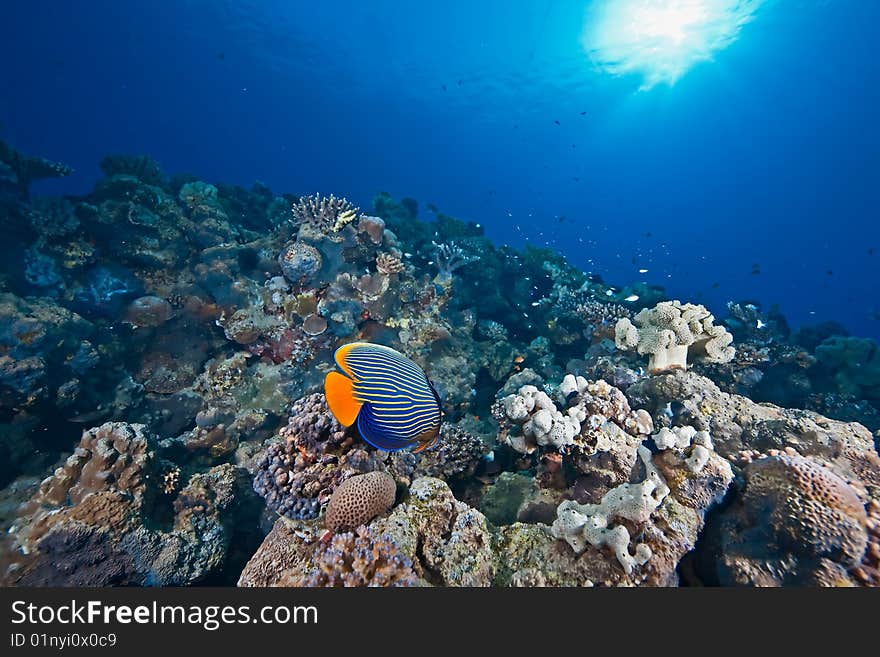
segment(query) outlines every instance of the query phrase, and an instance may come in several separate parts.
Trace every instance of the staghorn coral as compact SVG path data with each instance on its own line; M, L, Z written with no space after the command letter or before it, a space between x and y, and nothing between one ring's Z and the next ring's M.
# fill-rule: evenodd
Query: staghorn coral
M343 529L351 529L367 523L377 516L385 512L393 505L396 493L396 485L393 477L383 471L377 471L350 477L337 487L331 496L326 511L325 526L332 531Z
M683 304L677 300L661 302L652 308L645 308L636 315L632 321L626 318L620 319L615 326L615 341L618 348L623 350L636 349L641 355L650 355L648 368L651 373L658 373L676 369L686 369L689 356L713 362L729 362L736 352L731 346L732 336L721 326L713 325L714 317L704 306L687 303Z

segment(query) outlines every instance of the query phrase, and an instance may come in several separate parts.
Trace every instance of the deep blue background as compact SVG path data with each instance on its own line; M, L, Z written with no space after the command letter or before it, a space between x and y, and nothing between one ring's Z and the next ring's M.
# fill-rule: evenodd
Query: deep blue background
M877 210L880 185L880 50L876 38L880 3L862 0L770 0L733 45L691 71L674 86L639 92L640 79L608 77L591 69L580 40L587 0L484 0L332 2L181 0L74 2L30 0L0 7L0 134L20 150L68 162L78 170L72 178L38 185L38 193L86 193L99 175L98 162L109 151L153 154L170 173L188 171L208 180L249 184L259 179L278 191L340 193L366 207L379 189L436 204L444 212L482 223L496 241L521 245L526 240L554 246L579 265L619 284L642 278L662 285L685 300L706 302L723 317L725 300L749 298L778 305L794 324L837 318L859 334L880 336L880 229Z

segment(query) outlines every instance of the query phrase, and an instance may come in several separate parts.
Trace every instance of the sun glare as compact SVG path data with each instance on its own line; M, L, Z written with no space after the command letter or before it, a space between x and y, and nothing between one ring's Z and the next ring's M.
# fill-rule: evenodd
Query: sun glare
M726 47L736 39L742 27L752 19L763 0L595 0L588 9L583 36L583 44L591 59L599 69L615 75L638 74L643 78L642 89L648 89L660 83L673 84L696 63L712 59L714 53Z

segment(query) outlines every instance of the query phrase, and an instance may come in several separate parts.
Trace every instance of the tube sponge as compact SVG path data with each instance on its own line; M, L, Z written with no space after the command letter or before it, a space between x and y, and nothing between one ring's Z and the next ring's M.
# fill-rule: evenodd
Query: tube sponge
M631 321L627 318L620 319L615 326L615 343L620 350L636 349L641 355L649 355L649 371L653 374L679 369L687 370L688 356L697 357L709 362L724 363L732 360L735 353L732 343L732 335L722 326L714 326L714 316L702 305L685 303L676 300L657 303L656 307L643 309Z

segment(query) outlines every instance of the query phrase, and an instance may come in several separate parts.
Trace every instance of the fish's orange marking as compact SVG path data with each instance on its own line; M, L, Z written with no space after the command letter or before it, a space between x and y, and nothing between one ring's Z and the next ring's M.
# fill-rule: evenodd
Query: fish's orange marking
M356 378L348 366L346 362L347 356L353 349L364 346L367 343L355 342L344 345L336 350L334 357L337 364L341 369L353 379Z
M415 454L432 447L439 442L439 430L430 430L427 432L417 437L416 441L421 443L418 447L411 451Z
M336 419L344 426L351 426L355 421L361 408L362 403L355 400L353 393L353 381L345 376L337 372L329 372L325 378L325 394L328 406Z

